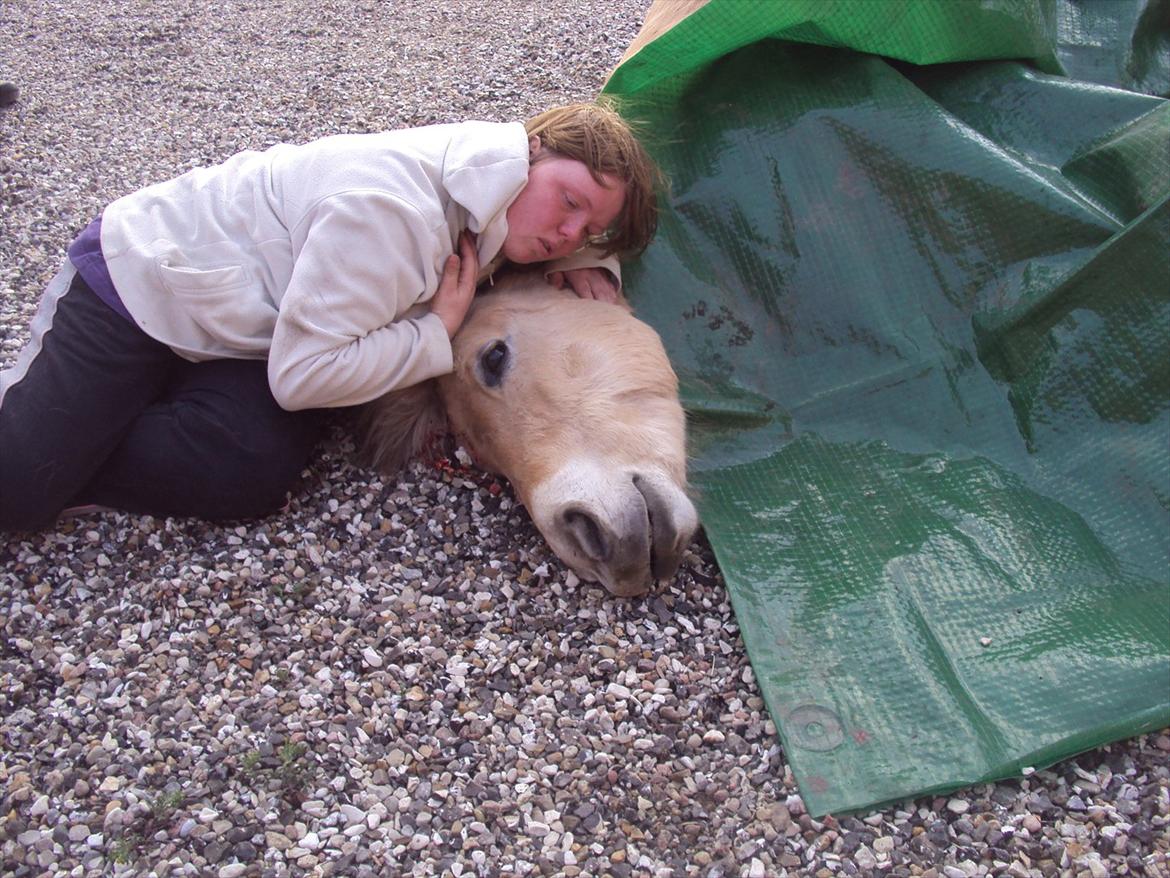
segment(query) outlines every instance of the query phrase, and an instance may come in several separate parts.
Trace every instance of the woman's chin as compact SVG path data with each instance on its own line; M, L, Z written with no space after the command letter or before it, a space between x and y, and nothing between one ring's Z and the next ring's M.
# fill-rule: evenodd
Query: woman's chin
M509 262L515 264L528 264L533 261L531 254L516 247L511 247L506 244L501 250L501 255Z
M503 252L506 259L510 262L516 264L532 264L545 261L551 257L542 250L520 250L520 252L510 252L506 247Z

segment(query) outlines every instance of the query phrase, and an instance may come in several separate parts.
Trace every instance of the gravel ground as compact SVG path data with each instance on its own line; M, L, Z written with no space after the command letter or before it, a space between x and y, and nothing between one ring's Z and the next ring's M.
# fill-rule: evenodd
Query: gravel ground
M985 785L856 817L813 819L806 813L754 681L719 572L705 543L696 542L676 580L638 601L613 600L564 571L507 492L490 479L417 465L396 480L381 480L349 463L349 440L339 432L325 445L286 514L234 527L109 513L0 542L0 871L12 876L90 875L663 875L1167 876L1170 738L1165 731L1096 750L1021 780ZM283 0L214 4L167 0L147 6L103 0L5 0L0 8L0 78L18 81L22 99L0 111L0 362L16 356L41 289L74 233L118 194L240 150L328 134L467 118L520 119L555 102L592 97L637 30L650 0Z

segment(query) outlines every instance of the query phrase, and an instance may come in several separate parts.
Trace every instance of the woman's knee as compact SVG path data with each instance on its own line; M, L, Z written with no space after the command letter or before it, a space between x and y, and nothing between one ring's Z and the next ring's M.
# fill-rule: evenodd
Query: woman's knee
M280 510L286 503L289 493L295 490L316 443L303 441L303 435L299 434L294 439L274 437L268 442L260 443L253 437L244 443L226 449L208 467L216 474L207 484L208 499L203 517L223 520L262 517Z

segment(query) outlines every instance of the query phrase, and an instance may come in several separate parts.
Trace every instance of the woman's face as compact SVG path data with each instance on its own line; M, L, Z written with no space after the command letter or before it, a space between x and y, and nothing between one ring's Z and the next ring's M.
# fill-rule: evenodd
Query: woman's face
M606 185L598 184L584 163L542 149L538 136L530 140L530 169L527 183L506 211L508 230L502 250L504 256L514 263L534 263L564 257L582 248L589 239L603 234L619 216L625 201L625 183L603 174Z

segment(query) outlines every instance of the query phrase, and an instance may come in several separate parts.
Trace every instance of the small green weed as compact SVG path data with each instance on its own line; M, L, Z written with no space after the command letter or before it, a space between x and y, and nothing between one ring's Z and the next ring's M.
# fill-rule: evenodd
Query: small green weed
M160 828L170 823L178 810L184 804L186 797L180 789L172 789L160 793L148 801L149 814L143 816L138 828L132 831L128 830L110 846L109 858L116 864L125 865L135 863L140 856L142 847L148 837Z
M250 774L256 771L260 768L262 757L259 750L252 750L245 754L241 760L241 769L246 773Z
M164 822L170 819L183 803L185 798L181 790L175 789L163 793L151 800L150 807L152 817L159 822Z
M267 757L258 749L250 750L241 757L239 764L241 774L253 778L262 783L276 782L284 799L295 806L303 800L305 789L316 775L317 767L312 759L308 758L309 748L306 743L287 741Z
M129 834L120 838L111 846L110 857L115 864L124 865L136 862L142 840L137 834Z

